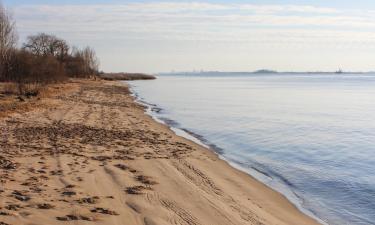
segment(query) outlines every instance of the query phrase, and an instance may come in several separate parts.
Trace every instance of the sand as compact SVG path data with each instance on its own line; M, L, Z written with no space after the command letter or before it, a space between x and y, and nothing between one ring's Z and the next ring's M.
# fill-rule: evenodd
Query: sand
M284 197L248 175L233 168L221 159L212 151L176 135L166 126L158 123L144 113L144 107L134 102L126 86L119 82L89 81L74 81L68 89L58 94L38 100L44 103L28 111L14 113L0 118L0 225L49 225L60 224L153 225L176 224L186 225L257 224L319 224L315 221L303 214Z

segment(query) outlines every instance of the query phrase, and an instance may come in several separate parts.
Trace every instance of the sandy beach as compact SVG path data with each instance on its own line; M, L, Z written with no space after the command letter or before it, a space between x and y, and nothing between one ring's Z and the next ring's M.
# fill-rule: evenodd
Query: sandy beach
M124 83L112 81L75 81L68 84L56 94L40 99L38 106L27 110L4 115L0 119L0 225L104 224L109 225L154 225L177 224L185 225L260 224L297 225L318 224L315 220L303 214L283 196L246 174L231 167L212 151L176 135L166 126L158 123L144 113L144 107L136 103Z

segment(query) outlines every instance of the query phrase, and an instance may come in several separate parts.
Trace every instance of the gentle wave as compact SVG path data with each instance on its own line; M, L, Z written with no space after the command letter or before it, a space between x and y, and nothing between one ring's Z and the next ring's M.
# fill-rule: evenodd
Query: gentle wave
M131 82L132 88L140 101L151 102L149 113L158 120L169 125L180 135L191 138L213 149L233 166L246 172L285 195L303 211L311 216L315 215L331 224L374 224L375 218L373 211L375 197L374 170L374 160L375 108L369 103L374 95L375 77L354 75L345 77L329 76L284 76L218 77L183 77L179 76L163 77L151 82Z

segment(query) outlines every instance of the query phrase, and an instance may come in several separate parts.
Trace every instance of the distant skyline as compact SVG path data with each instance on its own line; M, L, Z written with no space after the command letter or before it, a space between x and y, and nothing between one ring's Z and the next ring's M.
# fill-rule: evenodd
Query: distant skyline
M21 43L27 35L43 32L54 34L67 40L72 44L82 47L87 44L95 48L101 61L101 70L117 72L121 71L154 73L159 72L204 70L209 71L252 71L260 69L270 69L280 71L335 71L341 68L345 71L375 71L375 1L366 0L360 1L337 0L325 1L294 0L280 1L271 0L255 1L158 1L80 0L76 1L18 0L4 0L3 4L14 11Z

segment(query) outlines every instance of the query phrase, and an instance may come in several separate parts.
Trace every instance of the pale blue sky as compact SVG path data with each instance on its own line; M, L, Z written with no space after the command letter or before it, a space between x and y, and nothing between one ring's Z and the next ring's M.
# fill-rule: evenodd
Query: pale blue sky
M63 1L41 0L3 0L4 4L13 10L16 19L21 41L29 34L44 32L55 34L78 46L90 45L96 49L101 61L102 70L111 71L152 72L207 70L234 71L249 71L265 68L287 71L316 71L320 70L333 71L338 69L362 71L375 70L375 1L365 0L350 1L346 0L317 1L301 0L225 1L221 0L191 1L172 1L88 0Z

